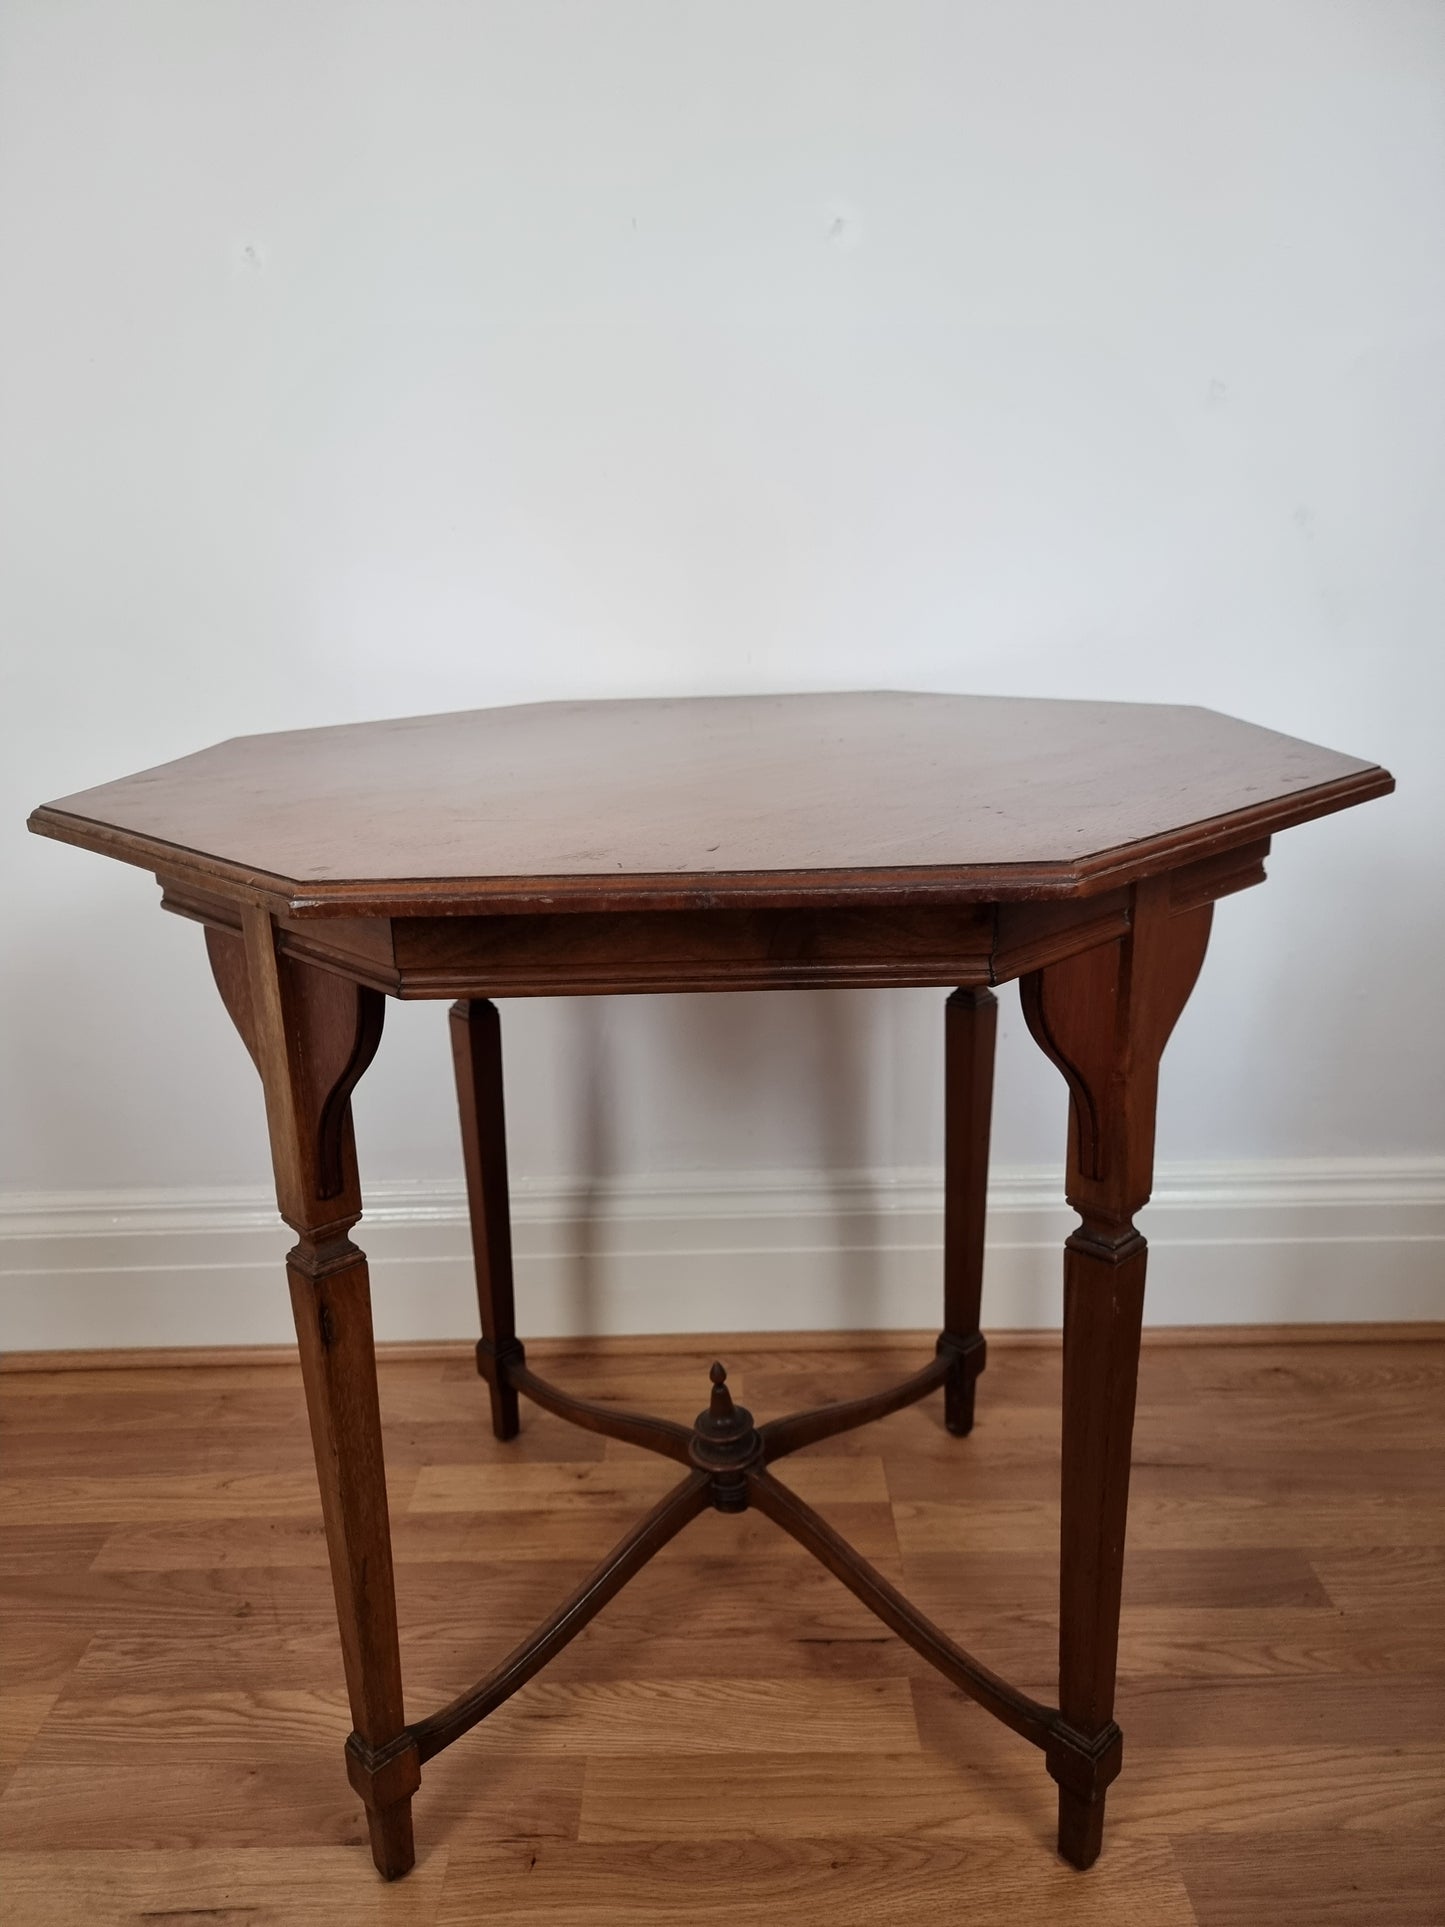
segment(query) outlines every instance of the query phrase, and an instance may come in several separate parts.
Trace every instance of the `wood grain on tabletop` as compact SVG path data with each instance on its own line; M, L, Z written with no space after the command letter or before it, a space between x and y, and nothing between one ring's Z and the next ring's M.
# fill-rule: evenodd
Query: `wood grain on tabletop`
M744 896L795 877L806 902L892 877L997 900L1078 885L1107 853L1137 847L1141 872L1170 868L1219 839L1234 846L1393 788L1389 774L1368 762L1196 707L876 692L544 703L244 737L43 805L31 818L34 830L191 880L294 896L296 909L386 915L415 903L432 910L443 882L451 905L502 900L547 909L585 891L588 902L618 909L694 881L716 907L731 882Z

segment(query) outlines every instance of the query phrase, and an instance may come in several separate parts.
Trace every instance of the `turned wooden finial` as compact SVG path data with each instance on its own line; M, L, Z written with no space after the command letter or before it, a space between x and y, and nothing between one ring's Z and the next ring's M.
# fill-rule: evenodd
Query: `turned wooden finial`
M721 1361L714 1361L709 1372L711 1389L709 1405L695 1420L689 1454L693 1464L714 1474L712 1502L719 1510L740 1511L747 1507L747 1489L742 1473L761 1456L761 1441L753 1423L752 1413L735 1403L727 1384L727 1372Z
M733 1417L735 1409L732 1397L726 1385L726 1369L720 1361L715 1361L710 1368L709 1376L712 1388L709 1409L709 1418L714 1421L726 1421Z

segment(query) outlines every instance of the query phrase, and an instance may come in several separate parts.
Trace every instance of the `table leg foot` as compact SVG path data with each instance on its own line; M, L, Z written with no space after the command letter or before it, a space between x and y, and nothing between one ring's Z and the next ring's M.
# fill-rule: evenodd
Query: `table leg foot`
M955 1437L967 1437L973 1429L975 1413L975 1393L976 1381L970 1377L961 1384L951 1381L945 1392L945 1425L948 1432Z
M388 1748L371 1749L358 1733L353 1732L346 1745L347 1775L365 1807L373 1859L379 1873L389 1881L401 1877L413 1867L415 1856L411 1810L412 1797L420 1783L420 1757L415 1740L408 1731Z
M1059 1787L1058 1849L1060 1856L1077 1869L1087 1869L1098 1858L1102 1843L1106 1791L1120 1771L1122 1756L1122 1734L1111 1720L1097 1735L1087 1739L1066 1727L1055 1727L1045 1748L1048 1771Z
M1092 1799L1066 1788L1060 1788L1058 1804L1058 1852L1063 1859L1078 1870L1087 1870L1097 1860L1102 1846L1105 1805L1104 1794Z
M976 1383L986 1361L986 1342L979 1331L961 1338L946 1330L937 1341L937 1352L948 1361L949 1369L944 1384L944 1412L946 1429L952 1436L965 1437L971 1432L974 1420Z
M518 1437L520 1427L518 1390L508 1377L509 1366L525 1366L525 1352L522 1343L513 1334L494 1344L484 1336L474 1347L478 1374L488 1386L491 1406L492 1429L496 1440L507 1442Z
M509 1442L519 1436L520 1422L518 1395L511 1386L486 1377L486 1373L480 1373L488 1382L493 1436L500 1442Z
M373 1861L380 1875L389 1882L399 1879L411 1870L416 1861L410 1797L386 1807L366 1809Z

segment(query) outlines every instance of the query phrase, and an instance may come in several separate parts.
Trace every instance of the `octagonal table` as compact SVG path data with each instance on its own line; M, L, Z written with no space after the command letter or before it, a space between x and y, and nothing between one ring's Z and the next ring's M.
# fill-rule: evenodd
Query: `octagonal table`
M366 1808L375 1865L390 1879L413 1864L411 1802L424 1764L526 1683L666 1543L702 1510L758 1508L804 1546L947 1679L1040 1749L1059 1790L1059 1851L1081 1869L1099 1854L1106 1792L1122 1760L1112 1703L1146 1247L1132 1221L1150 1195L1158 1060L1201 968L1215 899L1260 882L1273 833L1392 789L1381 768L1198 708L877 692L541 704L244 738L38 808L32 829L155 871L166 908L201 922L218 989L262 1077L280 1213L299 1238L287 1261L354 1729L345 1745L349 1775ZM758 1423L732 1400L721 1363L693 1428L576 1398L533 1371L516 1336L497 997L823 986L945 986L946 1129L942 1331L932 1358L891 1391ZM521 1395L574 1422L678 1461L681 1480L544 1625L478 1683L424 1718L405 1718L366 1259L349 1237L362 1212L349 1097L378 1046L386 997L456 999L451 1015L482 1328L476 1356L499 1439L516 1436ZM774 1473L787 1454L942 1390L947 1429L967 1434L985 1354L980 1311L996 983L1018 977L1028 1027L1069 1085L1066 1196L1082 1221L1065 1246L1059 1705L1038 1703L997 1676L921 1614Z

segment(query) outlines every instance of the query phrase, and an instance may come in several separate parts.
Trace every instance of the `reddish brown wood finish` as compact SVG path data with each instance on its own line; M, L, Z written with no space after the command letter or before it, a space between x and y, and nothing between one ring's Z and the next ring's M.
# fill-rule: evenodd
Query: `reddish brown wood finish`
M516 1390L497 1369L499 1357L522 1354L516 1332L500 1023L495 1005L483 998L456 1003L450 1018L482 1336L478 1344L478 1370L488 1382L494 1435L504 1441L516 1435L519 1421Z
M1166 881L1137 887L1134 921L1128 937L1066 959L1023 980L1023 1006L1031 1032L1067 1078L1070 1094L1066 1195L1083 1222L1067 1242L1065 1271L1060 1640L1060 1709L1066 1726L1051 1737L1047 1763L1060 1788L1060 1852L1078 1867L1091 1865L1101 1847L1105 1791L1119 1770L1122 1738L1112 1718L1132 1435L1147 1249L1132 1220L1149 1198L1152 1179L1156 1089L1160 1056L1202 966L1213 906L1174 910Z
M700 909L988 902L1088 893L1208 856L1389 789L1392 780L1378 767L1199 708L877 692L541 704L240 739L37 809L32 827L227 895L250 894L298 917L438 916L493 911Z
M1146 1248L1132 1221L1150 1193L1158 1059L1201 965L1214 901L1261 881L1271 833L1392 788L1384 770L1201 710L893 694L548 705L242 740L37 810L32 828L157 870L166 907L202 922L219 990L262 1076L280 1212L299 1236L288 1266L352 1715L347 1771L366 1805L376 1866L393 1878L413 1863L410 1805L422 1764L520 1687L700 1510L759 1506L949 1679L1042 1750L1059 1790L1060 1852L1082 1868L1100 1851L1106 1790L1121 1763L1113 1696ZM944 1326L935 1357L893 1389L755 1425L714 1367L710 1402L691 1428L575 1397L532 1372L516 1339L499 1022L489 996L809 986L820 984L948 985ZM503 1665L432 1715L405 1722L366 1262L348 1235L362 1213L349 1096L379 1043L383 994L462 999L451 1016L483 1335L477 1353L499 1439L516 1435L519 1394L578 1424L685 1464L689 1475ZM1021 976L1028 1024L1070 1087L1067 1195L1082 1221L1066 1246L1059 1707L1024 1696L930 1622L766 1468L783 1456L944 1389L949 1429L967 1432L983 1353L980 1299L995 1004L984 986Z
M366 1805L374 1862L388 1879L407 1871L414 1859L410 1799L420 1781L416 1747L406 1732L367 1264L348 1234L362 1214L349 1098L381 1038L382 1001L376 993L278 956L270 915L258 910L246 913L243 950L230 933L208 932L208 944L222 992L254 1054L263 1082L279 1210L299 1236L286 1264L308 1407L353 1726L347 1746L348 1773Z
M945 1421L951 1433L964 1437L973 1427L976 1381L986 1362L986 1347L980 1328L988 1165L996 1023L996 998L985 988L955 990L945 1006L945 1140L944 1327L938 1346L951 1365L945 1388Z
M1131 892L1117 888L1076 899L913 908L813 906L795 910L751 910L531 913L370 919L277 917L278 942L283 954L348 976L399 998L419 998L738 990L762 988L979 985L1007 981L1096 942L1124 934L1129 927ZM1179 907L1214 900L1263 881L1268 842L1255 841L1170 872L1171 899ZM225 898L162 875L163 907L206 924L239 928L241 907Z

